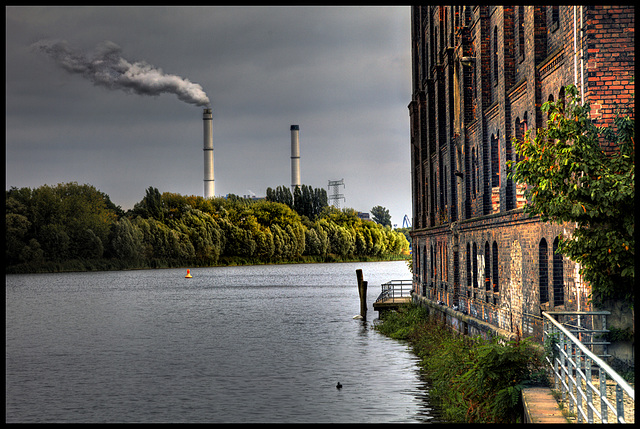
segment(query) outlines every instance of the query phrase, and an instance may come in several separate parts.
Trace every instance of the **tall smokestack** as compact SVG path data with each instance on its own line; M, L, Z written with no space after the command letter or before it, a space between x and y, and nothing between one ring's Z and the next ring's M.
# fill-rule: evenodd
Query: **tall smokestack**
M203 147L204 157L204 198L210 198L214 197L215 188L214 173L213 135L212 124L212 109L206 107L203 112L204 134L204 143Z
M290 129L291 131L291 183L292 191L294 191L296 186L299 187L301 186L300 173L300 157L299 134L299 125L291 125Z

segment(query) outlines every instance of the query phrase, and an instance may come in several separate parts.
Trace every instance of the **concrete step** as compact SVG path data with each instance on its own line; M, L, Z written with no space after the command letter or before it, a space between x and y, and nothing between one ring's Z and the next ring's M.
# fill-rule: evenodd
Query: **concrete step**
M522 395L524 410L524 423L570 423L563 414L558 403L552 395L550 387L530 387L522 389Z

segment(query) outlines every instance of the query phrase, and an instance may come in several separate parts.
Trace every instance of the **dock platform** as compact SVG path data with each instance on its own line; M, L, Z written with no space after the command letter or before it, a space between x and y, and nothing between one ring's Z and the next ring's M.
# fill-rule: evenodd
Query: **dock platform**
M379 312L385 310L396 309L402 305L409 304L411 301L411 297L406 297L394 298L387 300L379 302L377 301L373 303L373 309Z
M373 304L373 308L380 313L381 312L389 310L394 310L403 305L411 303L412 280L392 280L382 285L382 290L380 294Z

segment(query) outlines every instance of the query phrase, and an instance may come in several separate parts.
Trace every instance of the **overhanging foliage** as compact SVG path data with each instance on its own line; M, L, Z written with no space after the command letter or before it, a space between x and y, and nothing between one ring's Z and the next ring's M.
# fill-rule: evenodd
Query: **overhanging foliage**
M602 302L608 299L624 300L633 305L635 239L634 234L635 165L634 120L629 114L616 116L612 127L597 127L589 117L590 107L588 103L582 104L575 85L566 88L567 99L545 103L541 110L549 115L548 126L537 130L534 138L529 130L522 141L513 140L519 160L511 165L513 178L518 182L528 184L525 193L528 203L525 207L526 212L540 216L543 221L575 223L575 229L570 236L561 237L559 251L580 265L583 278L591 284L594 303Z

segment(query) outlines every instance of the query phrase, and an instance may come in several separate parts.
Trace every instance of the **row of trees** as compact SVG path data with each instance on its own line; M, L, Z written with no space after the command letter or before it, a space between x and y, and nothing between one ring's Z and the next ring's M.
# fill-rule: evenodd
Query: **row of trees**
M293 193L286 186L278 186L275 190L269 187L266 191L266 200L285 204L302 216L305 216L314 221L320 216L322 212L328 205L328 197L325 189L321 188L315 188L303 184L295 187Z
M308 260L321 261L372 258L391 258L408 253L409 244L404 234L378 224L361 220L353 209L340 210L326 205L326 193L304 186L299 195L312 195L311 204L290 205L272 200L253 200L236 197L205 199L201 197L159 192L157 188L149 187L144 198L126 213L111 202L108 196L89 185L67 183L37 188L12 188L6 192L6 268L8 272L54 271L66 269L159 267L168 266L205 266L233 263L261 263ZM292 207L296 207L306 214L301 214Z

